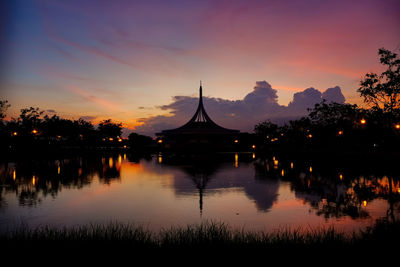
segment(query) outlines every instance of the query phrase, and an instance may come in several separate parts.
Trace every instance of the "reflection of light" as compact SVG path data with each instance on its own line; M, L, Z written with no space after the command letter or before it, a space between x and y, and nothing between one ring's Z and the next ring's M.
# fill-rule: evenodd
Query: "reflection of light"
M339 175L340 180L343 180L343 176L344 175L340 174Z
M60 174L61 169L59 165L58 168L57 173Z
M109 159L109 167L112 168L113 166L113 160L111 156Z
M113 141L113 137L112 139L110 136L109 141Z
M276 159L274 155L272 159L274 162Z
M367 205L367 201L364 200L363 202L363 206L366 207Z
M290 164L291 169L293 169L294 165L292 161Z
M13 170L13 180L17 179L16 178L16 170Z
M32 180L32 185L35 185L36 181L36 179L35 175L33 175Z
M162 155L163 154L159 153L158 158L158 163L161 164L162 162Z
M123 148L126 149L127 147L128 146L124 145Z
M102 162L103 166L105 163L105 159L106 158L102 157Z
M311 165L309 168L309 172L312 172L313 170Z
M398 187L397 192L400 193L400 188L399 189Z
M281 176L284 176L285 173L283 168L281 171Z
M126 154L124 154L123 157L124 160L126 160Z
M253 160L254 159L255 159L256 156L254 152L252 155Z
M255 149L257 147L254 145L252 145L252 148Z
M13 136L17 136L19 134L17 132L13 132Z
M365 119L361 119L360 123L362 124L366 124L366 120Z
M82 168L79 168L78 171L78 176L81 176L82 174Z
M237 169L238 165L238 153L235 153L235 166Z
M279 162L278 160L274 160L274 166L276 166L280 163Z
M122 162L122 157L120 154L118 157L118 163L121 164Z

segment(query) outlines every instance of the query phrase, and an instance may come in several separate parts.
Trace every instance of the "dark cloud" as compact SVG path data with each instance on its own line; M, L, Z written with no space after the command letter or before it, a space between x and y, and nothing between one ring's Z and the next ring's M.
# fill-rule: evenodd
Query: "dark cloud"
M255 125L261 121L269 119L277 123L283 123L307 114L307 109L313 107L316 103L320 103L324 99L341 103L344 103L345 99L341 91L340 87L329 88L323 93L318 90L313 88L309 88L294 94L293 99L288 106L279 105L278 102L277 90L273 89L270 84L265 81L258 81L252 91L241 100L230 100L218 98L203 97L204 106L210 117L218 124L224 127L244 131L252 131ZM198 97L180 96L174 96L170 104L157 107L163 110L170 110L170 116L158 116L140 119L145 123L141 126L137 127L136 131L145 134L151 135L162 130L174 128L180 126L189 120L196 110L198 103Z
M322 99L324 99L329 102L334 102L343 104L344 102L345 104L345 98L341 91L340 87L339 86L335 86L337 87L329 88L322 94Z

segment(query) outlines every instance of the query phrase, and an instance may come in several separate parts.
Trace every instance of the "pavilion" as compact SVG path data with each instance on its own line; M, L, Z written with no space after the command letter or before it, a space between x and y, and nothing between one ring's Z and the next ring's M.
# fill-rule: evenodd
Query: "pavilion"
M167 149L212 150L228 150L234 146L235 139L237 143L237 138L240 132L239 130L226 129L218 125L209 117L204 108L202 96L202 86L200 82L199 95L199 103L196 111L192 118L185 124L179 128L164 130L155 134L158 138L158 143Z

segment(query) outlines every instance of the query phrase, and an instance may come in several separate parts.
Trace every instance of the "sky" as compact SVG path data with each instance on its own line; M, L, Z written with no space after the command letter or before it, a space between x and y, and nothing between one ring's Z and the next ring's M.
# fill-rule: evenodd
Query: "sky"
M127 130L150 134L165 128L178 126L190 119L196 109L199 84L202 80L206 110L215 121L223 126L251 130L253 124L265 119L282 120L305 114L306 108L325 97L342 102L362 104L356 91L360 81L367 72L382 72L377 51L381 46L395 52L400 50L400 0L334 0L262 0L228 1L208 0L196 1L186 0L152 1L117 0L113 1L99 0L5 0L0 2L0 98L9 101L8 118L18 116L20 109L32 106L39 107L49 113L72 119L84 118L94 123L110 118L123 124Z

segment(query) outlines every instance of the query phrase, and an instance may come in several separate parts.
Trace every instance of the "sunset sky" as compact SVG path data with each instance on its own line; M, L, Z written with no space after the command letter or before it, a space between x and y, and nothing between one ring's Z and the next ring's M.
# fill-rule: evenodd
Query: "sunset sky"
M329 1L313 0L291 0L200 1L180 0L139 1L131 0L102 1L72 0L65 1L49 0L1 0L0 23L0 81L1 99L7 99L12 106L8 112L9 117L17 117L21 108L37 106L51 114L55 113L63 117L77 119L81 117L94 123L107 118L122 122L126 128L133 129L142 123L142 128L158 119L177 116L177 109L173 110L175 104L182 100L197 97L199 81L203 81L204 95L210 98L209 105L215 102L244 103L246 96L258 87L276 91L278 104L285 107L292 101L294 93L313 87L323 93L328 88L339 86L347 102L360 104L360 100L356 91L360 80L368 71L381 72L377 50L382 47L399 52L400 46L400 0ZM224 117L217 114L218 122L224 124ZM235 117L235 112L229 112L230 116ZM192 114L185 114L188 120Z

